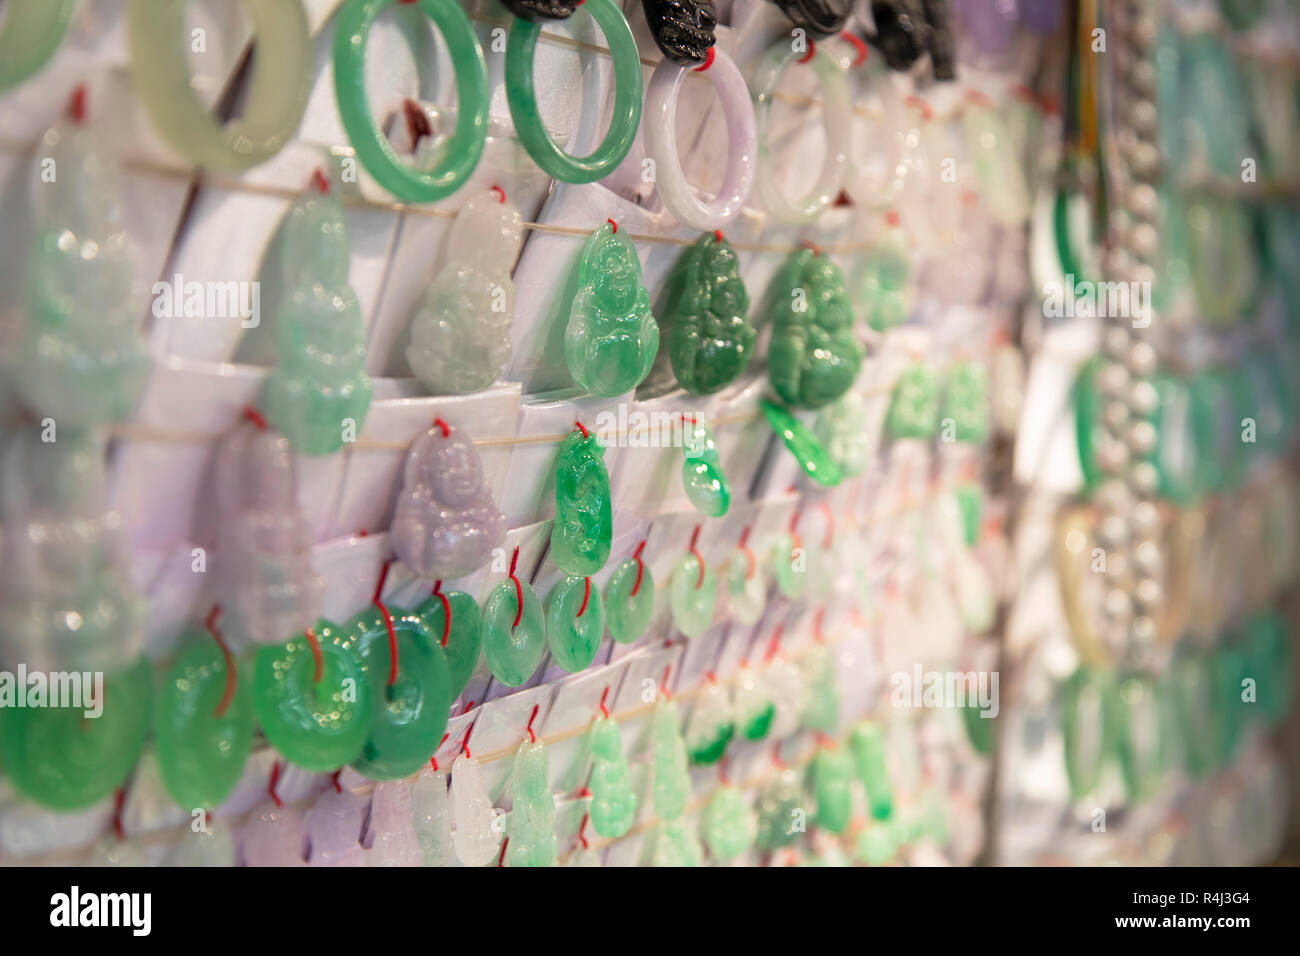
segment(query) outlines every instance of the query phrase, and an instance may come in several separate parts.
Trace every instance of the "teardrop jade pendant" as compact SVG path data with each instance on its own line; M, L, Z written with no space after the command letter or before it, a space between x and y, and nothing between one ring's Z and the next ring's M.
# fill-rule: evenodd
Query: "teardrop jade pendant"
M106 675L101 699L103 710L98 718L87 718L83 707L5 708L0 714L0 762L10 783L24 796L54 810L74 810L96 803L122 784L140 756L151 725L153 681L148 661L142 656L133 665L117 673Z
M593 395L611 397L625 393L641 383L651 369L659 347L659 329L650 307L650 299L642 278L640 261L630 240L607 223L593 232L584 245L578 267L578 291L573 301L565 333L564 348L566 363L576 383Z
M727 606L732 617L742 624L754 624L759 620L766 606L767 580L761 565L748 549L737 549L729 559L726 572L726 588Z
M856 773L865 790L871 815L876 820L889 820L893 810L892 787L886 764L884 735L879 725L871 721L864 721L856 726L850 735L849 746L852 753Z
M311 629L320 653L319 680L315 653L307 636L301 636L280 645L264 647L257 655L254 670L254 706L257 720L270 744L292 764L314 772L332 772L357 758L367 738L372 715L371 684L357 649L357 637L322 619Z
M806 820L802 788L798 775L788 768L781 771L765 785L760 793L757 806L758 824L756 845L761 849L770 851L795 843L806 828Z
M663 694L655 706L652 725L653 747L653 798L655 814L660 821L671 821L681 817L691 796L691 785L686 747L681 733L678 709L675 701Z
M755 812L748 804L743 793L736 787L724 785L717 789L702 815L702 831L705 844L711 856L719 862L730 862L751 849L757 840L758 822Z
M427 762L440 744L452 701L447 661L439 642L433 638L418 615L395 608L389 611L396 648L396 661L390 651L390 638L385 616L378 608L372 608L353 619L344 629L356 637L358 651L371 683L372 714L368 736L359 757L351 766L372 780L392 780L411 775Z
M248 673L241 673L234 658L228 658L216 641L207 633L191 632L158 694L154 725L155 746L161 777L170 795L182 809L214 809L227 798L239 782L252 744L253 722L253 696Z
M414 613L421 619L434 641L442 646L448 666L450 696L453 701L461 695L477 663L482 645L482 620L477 602L471 595L459 591L437 592L416 608ZM451 615L448 627L448 611Z
M728 511L730 500L730 486L721 466L712 429L700 419L683 423L684 441L684 459L682 467L682 480L686 495L697 511L708 517L720 517Z
M841 834L847 829L852 811L851 782L853 778L853 762L846 750L836 745L822 747L814 758L811 772L813 789L816 803L816 821L818 826L832 833Z
M768 287L763 312L772 322L773 331L768 351L769 378L775 391L789 405L804 408L819 408L837 399L852 386L861 366L864 350L854 335L854 316L841 271L830 258L811 248L802 248L791 254Z
M548 756L545 745L539 741L522 743L516 753L513 772L513 805L508 821L509 846L506 851L506 864L511 867L545 867L555 865L557 852L554 798L549 786Z
M519 686L531 677L539 665L547 647L545 617L539 600L530 584L520 581L517 594L515 581L505 580L496 586L488 597L483 616L483 641L485 657L494 678L509 686ZM523 605L521 614L518 593L522 594Z
M716 763L724 753L735 732L735 724L731 703L726 691L712 680L704 685L695 702L685 728L684 739L691 762L706 765Z
M650 567L636 557L623 562L614 572L605 588L605 601L607 625L612 638L619 643L630 643L641 637L648 627L654 610L655 584Z
M802 468L814 481L825 487L833 487L839 484L843 476L840 468L827 450L810 429L786 409L764 398L760 404L769 427L777 434Z
M703 864L703 851L693 825L689 821L679 820L662 822L656 829L652 853L651 865L655 867L697 867Z
M583 429L576 429L564 439L557 461L555 483L556 514L550 540L550 554L553 561L570 577L583 577L598 573L608 559L612 538L612 498L608 473L603 459L604 449L596 437Z
M688 637L699 637L707 631L712 621L716 602L716 588L711 570L694 554L687 554L680 559L673 569L670 584L670 606L675 626Z
M665 281L664 289L655 311L662 324L674 375L685 390L698 395L714 393L737 379L746 369L752 357L756 331L747 320L749 297L739 270L738 258L730 243L712 233L705 233L683 251Z
M546 623L547 641L553 658L564 670L574 673L585 669L594 659L604 633L604 618L603 601L599 590L593 586L589 577L567 578L556 585L549 596Z
M751 669L745 668L739 673L735 690L734 707L735 718L741 734L748 740L761 740L768 734L775 712L775 706L760 677Z
M937 375L926 365L917 362L904 372L895 386L886 419L886 430L894 439L909 438L924 440L931 438L939 428L939 410L940 396Z
M603 715L594 722L588 736L590 752L593 760L590 788L592 795L590 822L595 832L603 837L616 838L622 836L629 830L636 817L637 799L632 787L629 767L622 748L622 737L617 724Z

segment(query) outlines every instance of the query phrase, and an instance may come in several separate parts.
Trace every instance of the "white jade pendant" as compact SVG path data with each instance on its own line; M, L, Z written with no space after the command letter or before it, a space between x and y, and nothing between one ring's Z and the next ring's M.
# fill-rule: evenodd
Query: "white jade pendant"
M480 766L476 760L462 755L456 758L452 767L450 797L455 825L453 840L456 855L465 866L484 866L496 857L502 838L502 830L498 827L495 808L482 783Z

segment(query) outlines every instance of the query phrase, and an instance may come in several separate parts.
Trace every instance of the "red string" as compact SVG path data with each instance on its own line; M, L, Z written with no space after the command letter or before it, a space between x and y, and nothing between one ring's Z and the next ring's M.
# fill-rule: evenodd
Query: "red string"
M786 765L785 761L781 758L781 749L782 741L774 741L772 753L772 761L778 769L785 769Z
M441 640L441 646L445 648L448 644L452 623L452 610L449 599L441 590L442 581L439 578L436 582L431 595L439 598L444 611L444 623L443 634Z
M667 685L672 666L670 662L665 668L660 683L660 689L666 699L672 700L672 695Z
M340 780L342 771L342 767L332 774L331 781L332 785L337 793L341 793L342 789Z
M437 758L437 750L441 748L445 743L449 736L449 732L444 732L444 733L430 760L431 769L435 772L439 771L439 766Z
M814 619L813 632L815 640L822 643L824 640L824 633L823 629L826 610L823 606L817 610Z
M506 193L499 185L494 185L489 189L499 194L501 204L505 204L506 200Z
M697 524L694 529L690 542L689 551L696 559L699 566L699 572L696 587L697 590L701 588L704 581L706 568L702 554L698 551L697 544L702 528L702 524Z
M313 171L313 181L315 186L322 195L328 195L330 191L330 182L322 169L318 167Z
M277 792L277 787L281 771L281 763L277 759L273 764L268 785L268 793L277 808L281 808L283 803Z
M823 550L830 550L834 539L835 525L835 520L833 511L828 503L824 501L820 503L826 523L826 532L823 541Z
M384 621L388 636L390 655L390 671L387 683L390 687L396 683L399 665L397 636L391 614L381 598L382 593L393 558L389 558L384 561L372 601L380 611Z
M217 627L216 622L220 614L220 605L214 605L206 619L205 626L209 633L217 644L221 651L225 662L226 676L223 694L214 713L215 717L220 718L224 716L233 700L237 684L237 675L234 657Z
M780 643L780 639L782 635L784 626L783 622L778 622L770 638L764 657L765 662L770 662L776 655L779 649Z
M468 741L477 722L475 719L468 727L461 741L461 752L467 759L471 759L472 755L468 743Z
M751 525L746 525L743 529L739 539L738 546L745 554L747 561L746 581L752 579L756 569L755 557L752 550L748 546L748 541L751 531Z
M314 683L318 683L322 680L323 674L323 655L316 635L311 627L304 629L304 634L309 644L313 654L315 667L314 674Z
M716 673L712 670L708 670L705 675L706 679L712 684L717 684L717 678Z
M87 85L83 82L77 85L73 91L69 104L69 112L73 122L80 124L85 121L87 115L88 93Z
M126 796L126 791L125 787L118 787L114 793L114 810L112 824L116 836L119 841L125 840L125 834L123 820L123 813Z
M607 222L613 227L613 233L616 234L618 230L618 224L611 218L607 218Z
M576 616L579 620L583 616L588 606L591 590L591 580L589 575L584 578L585 586L583 602Z
M633 556L637 563L637 575L636 580L629 596L636 596L642 583L644 571L644 563L641 556L646 544L646 539L643 539L638 545Z
M537 739L533 726L535 720L539 712L539 704L535 704L530 716L526 729L531 743L535 743Z
M814 57L816 50L815 41L809 39L808 51L805 56L798 60L799 63L806 63Z
M607 684L602 694L599 705L599 709L603 717L608 718L610 713L607 707L607 699L609 694L610 688Z
M504 867L504 859L510 838L506 837L503 841L498 863L498 867Z
M862 39L852 32L848 30L844 30L839 36L857 49L857 55L852 65L856 67L867 61L869 49L866 43Z
M522 585L516 574L517 565L519 554L519 546L515 546L510 567L509 576L515 585L517 602L517 612L512 627L517 627L522 619L523 603Z
M434 425L440 429L444 438L449 436L451 429L449 425L440 417L434 419Z
M798 523L801 516L801 509L796 508L792 515L788 530L793 540L793 547L797 549L801 547L802 541L796 529Z
M589 843L585 835L585 831L589 818L589 812L583 816L578 833L578 838L584 850L589 848Z
M886 212L885 217L886 223L891 227L897 227L901 222L900 215L897 210L892 209Z
M724 241L724 235L721 229L714 230L714 234L716 241L720 243Z
M707 52L706 57L703 63L697 67L693 68L695 72L705 72L713 65L715 57L715 51L714 47L710 47Z
M257 409L251 406L246 406L242 414L256 426L258 430L266 430L268 426L266 419Z
M589 432L587 428L578 420L575 424L575 428L581 431L584 438L589 437Z
M728 755L724 753L719 761L718 768L718 774L719 780L722 785L729 785L729 778L726 769L728 759Z
M810 239L803 239L800 244L802 247L811 251L818 256L822 255L822 251L819 245Z

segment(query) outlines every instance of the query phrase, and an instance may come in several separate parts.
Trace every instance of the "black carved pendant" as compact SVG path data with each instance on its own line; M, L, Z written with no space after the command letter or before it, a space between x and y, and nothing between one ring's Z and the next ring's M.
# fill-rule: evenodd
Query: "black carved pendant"
M873 0L872 9L877 31L876 41L889 67L897 71L904 71L910 68L926 49L928 45L929 27L924 15L921 0Z
M956 74L956 59L955 44L951 27L948 0L923 0L923 7L929 27L928 47L935 79L941 81L954 79Z
M851 11L852 0L774 0L794 24L815 36L824 37L835 35L842 31Z
M673 62L685 65L702 63L715 43L716 14L710 0L643 0L644 13L653 38L665 57Z
M574 13L578 5L577 0L502 0L503 5L516 16L529 21L560 20L566 19Z

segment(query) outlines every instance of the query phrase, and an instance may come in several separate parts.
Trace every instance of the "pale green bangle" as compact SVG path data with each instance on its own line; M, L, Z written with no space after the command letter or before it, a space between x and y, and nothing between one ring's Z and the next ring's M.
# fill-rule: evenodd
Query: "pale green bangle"
M200 167L229 172L245 170L273 157L297 132L307 100L311 78L312 48L307 18L300 0L243 0L252 19L258 52L244 115L221 126L193 89L187 56L185 0L128 0L127 27L134 88L159 131L176 150Z
M348 0L338 15L334 51L335 94L344 127L361 163L380 185L401 200L417 203L435 202L452 194L471 176L484 150L488 121L487 71L483 51L468 16L455 0L419 0L419 6L441 31L450 54L457 85L458 111L452 138L444 149L442 162L430 170L419 169L402 162L370 111L365 88L365 52L370 29L380 11L396 0Z
M47 63L63 40L76 5L76 0L9 0L0 18L0 89L6 89L22 82L37 72Z
M578 184L596 181L609 174L623 161L634 142L642 110L644 78L635 39L623 14L611 0L586 0L583 6L596 21L609 46L614 68L615 96L609 129L600 145L587 157L575 157L565 152L551 140L541 121L534 81L534 57L540 29L538 24L517 17L510 30L506 54L506 91L508 104L519 140L536 163L551 177L565 182Z

